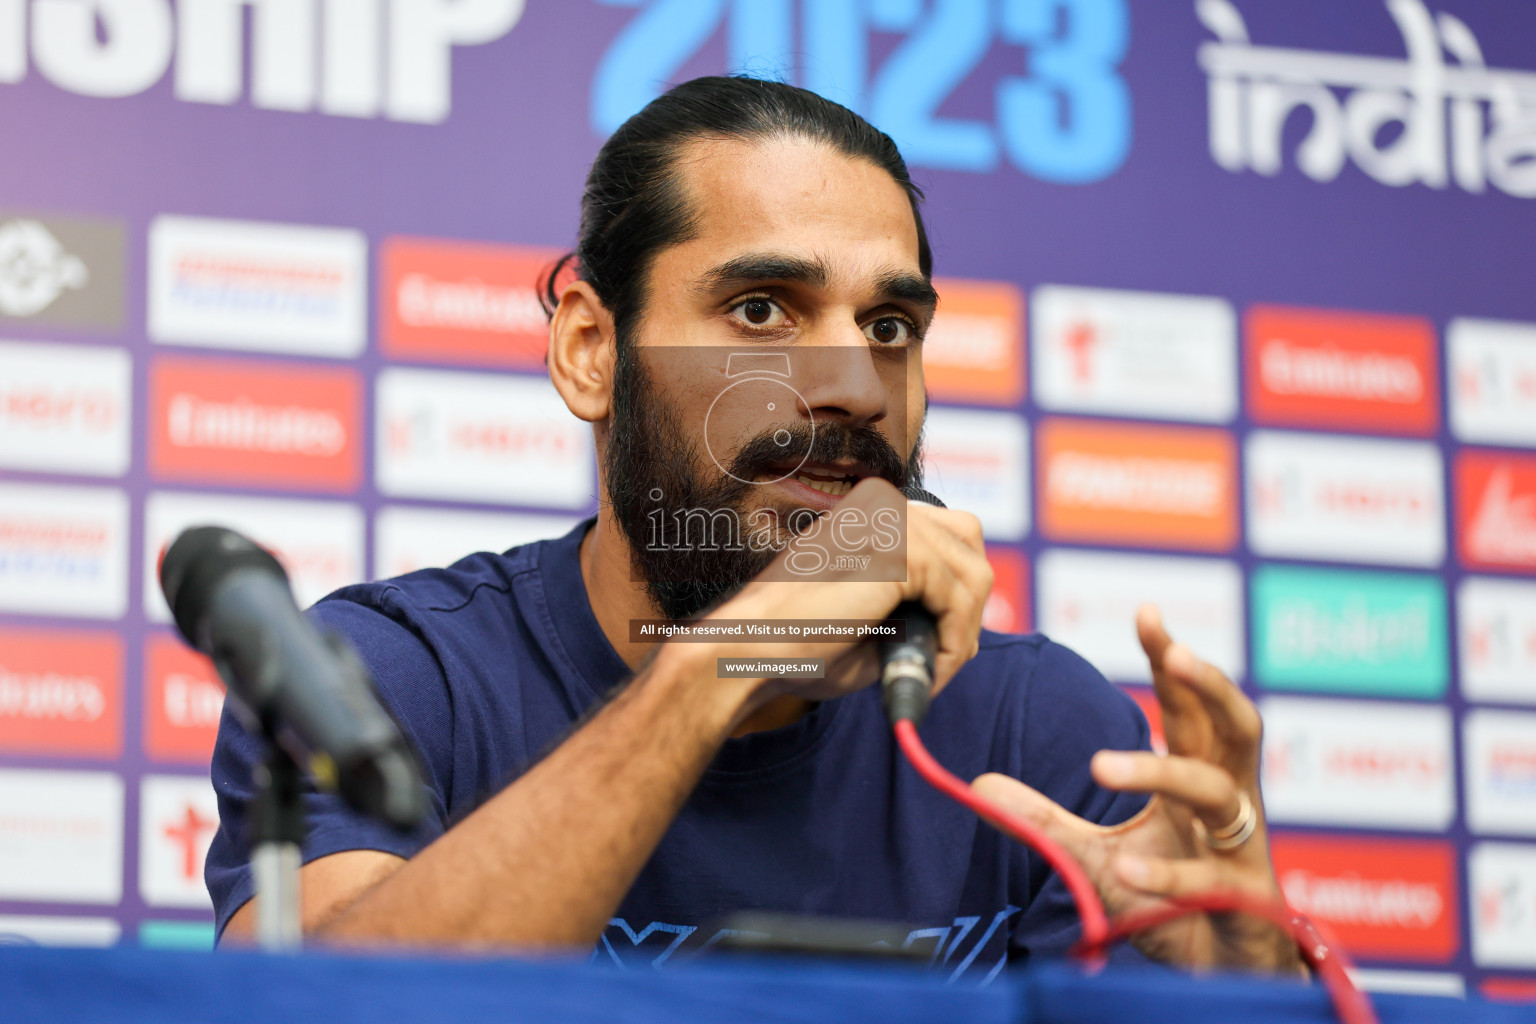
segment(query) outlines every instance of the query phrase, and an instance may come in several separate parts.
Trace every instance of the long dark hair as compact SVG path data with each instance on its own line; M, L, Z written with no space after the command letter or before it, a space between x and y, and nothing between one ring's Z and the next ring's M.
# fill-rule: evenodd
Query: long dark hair
M547 271L539 291L547 315L559 304L555 280L570 264L579 278L589 283L614 318L618 337L624 339L645 304L644 286L649 265L657 251L689 239L696 227L675 172L676 157L684 143L705 138L753 140L777 136L798 137L825 144L850 157L866 159L887 172L908 194L917 231L920 269L925 277L932 275L932 253L920 211L922 195L892 139L856 113L813 92L779 82L745 77L702 77L679 84L630 117L602 146L589 172L583 194L577 247Z

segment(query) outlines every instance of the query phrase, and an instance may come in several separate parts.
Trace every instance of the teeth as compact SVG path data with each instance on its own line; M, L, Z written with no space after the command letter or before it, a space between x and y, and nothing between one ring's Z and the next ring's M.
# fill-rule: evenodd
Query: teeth
M851 490L852 485L847 480L831 481L822 481L800 474L795 477L800 483L833 496L844 496Z

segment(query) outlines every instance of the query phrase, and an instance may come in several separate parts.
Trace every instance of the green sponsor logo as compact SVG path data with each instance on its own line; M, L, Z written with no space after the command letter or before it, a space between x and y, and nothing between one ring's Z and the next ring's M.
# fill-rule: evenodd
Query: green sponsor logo
M146 948L196 950L212 950L214 946L215 929L213 923L155 920L141 923L138 933L139 944Z
M1449 650L1445 591L1439 578L1427 574L1348 571L1262 566L1251 576L1256 679L1267 688L1434 699L1445 695L1449 676Z

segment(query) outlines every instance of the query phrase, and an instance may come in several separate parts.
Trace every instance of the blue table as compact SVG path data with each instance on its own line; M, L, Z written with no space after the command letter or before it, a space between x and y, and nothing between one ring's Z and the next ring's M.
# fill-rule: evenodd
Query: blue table
M646 1024L779 1022L901 1024L1104 1024L1326 1022L1333 1019L1323 992L1298 985L1223 977L1198 981L1155 969L1117 969L1089 978L1062 964L999 977L984 988L947 986L941 978L897 965L860 966L729 958L664 969L629 970L574 962L317 954L277 958L248 953L186 953L122 948L106 950L0 949L0 1021L4 1024L168 1024L294 1024L305 1021L326 1024L509 1024L559 1022ZM1384 1024L1536 1023L1536 1008L1429 997L1379 996L1375 1002Z

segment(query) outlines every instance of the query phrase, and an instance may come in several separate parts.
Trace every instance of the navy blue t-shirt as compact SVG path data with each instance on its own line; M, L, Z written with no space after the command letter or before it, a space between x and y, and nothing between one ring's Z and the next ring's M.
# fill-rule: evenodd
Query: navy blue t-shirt
M1063 952L1077 934L1076 914L1065 889L1043 862L928 786L900 756L882 712L876 687L817 706L795 725L726 741L617 911L594 954L597 959L660 965L707 948L720 938L719 920L733 911L750 910L898 921L912 926L907 943L931 952L932 963L951 976L986 979L1010 960ZM306 861L342 851L371 848L409 858L507 785L566 734L585 711L630 674L595 620L580 571L577 551L590 520L565 536L382 582L346 587L318 603L309 614L353 642L423 760L431 805L427 823L414 835L400 835L356 815L330 794L309 794ZM1146 749L1150 735L1142 712L1083 659L1043 637L982 633L979 653L937 698L920 731L935 758L965 780L992 770L1022 779L1080 816L1109 825L1126 820L1145 799L1104 790L1089 778L1088 760L1098 749ZM222 820L205 864L219 931L254 892L244 838L258 744L226 711L211 767Z

